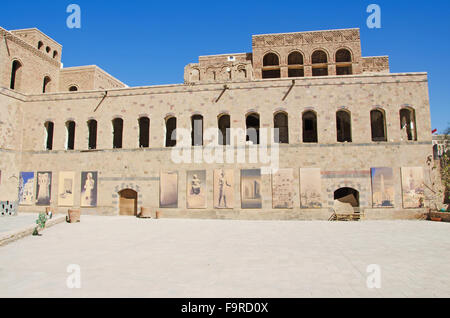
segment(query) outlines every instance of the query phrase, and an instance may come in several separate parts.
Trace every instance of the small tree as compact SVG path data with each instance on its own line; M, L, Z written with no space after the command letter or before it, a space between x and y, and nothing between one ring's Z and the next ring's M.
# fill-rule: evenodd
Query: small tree
M443 183L443 185L445 189L445 194L444 202L449 204L450 200L450 149L446 148L449 141L450 129L450 127L448 127L445 132L444 139L444 153L441 159L441 175Z
M450 149L447 148L447 144L449 140L450 128L449 126L444 133L443 146L443 153L440 158L439 162L433 161L433 156L429 156L427 160L427 165L429 166L430 172L429 176L430 180L429 184L425 183L424 182L424 186L429 190L429 194L426 197L430 204L430 213L432 209L439 210L439 206L442 207L442 204L446 204L450 203Z
M37 227L34 229L33 236L39 236L38 228L42 229L45 228L46 220L47 222L47 217L46 213L40 213L38 219L36 221Z

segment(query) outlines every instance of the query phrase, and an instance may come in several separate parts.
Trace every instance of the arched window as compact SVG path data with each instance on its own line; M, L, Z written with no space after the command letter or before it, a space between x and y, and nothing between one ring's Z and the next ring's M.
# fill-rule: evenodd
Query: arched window
M38 46L37 46L39 50L42 49L43 45L44 45L42 41L39 41L38 44Z
M410 108L404 108L400 110L401 137L402 141L417 141L417 133L416 124L415 113L414 109Z
M46 52L49 53L50 53L51 49L48 45L46 48Z
M77 86L70 86L69 88L69 92L74 92L78 91L78 90Z
M121 149L123 146L123 120L120 118L116 118L112 121L113 129L113 148L116 149Z
M53 58L57 58L58 54L59 53L55 50L53 53Z
M246 141L250 143L251 144L259 144L260 139L259 137L260 123L260 119L259 114L255 113L252 113L247 115L246 120Z
M66 150L74 150L75 142L75 131L76 125L74 121L68 121L67 123L66 121L67 136Z
M316 143L318 142L317 121L317 116L315 112L313 111L305 111L302 116L303 136L303 142L306 143Z
M51 78L47 76L45 76L43 82L43 93L45 93L49 91L50 81L51 83Z
M340 142L352 142L351 123L351 116L349 112L343 110L336 112L337 132L337 141Z
M177 142L176 140L177 136L176 135L177 121L176 117L168 117L166 120L166 139L165 146L168 147L175 147Z
M45 144L46 146L46 150L53 150L53 143L54 127L54 123L52 122L46 122L44 125L46 133L46 140Z
M328 57L326 53L322 50L318 50L313 53L311 58L312 60L312 75L315 76L327 76L328 74Z
M88 148L89 150L93 150L97 148L97 121L95 120L89 120L87 123L88 127L88 131L89 135L88 140Z
M278 55L274 53L269 53L264 56L263 61L262 79L275 78L279 78L281 77L280 64Z
M295 52L290 53L288 57L288 77L304 77L304 60L303 55L299 52L295 51Z
M230 116L226 114L218 116L218 130L219 130L218 134L219 145L230 145L230 120Z
M191 117L191 134L192 146L202 146L203 144L203 116L199 115L195 115Z
M336 74L339 75L351 75L352 73L352 57L350 51L346 49L341 49L336 52L336 57L335 55L336 61Z
M274 115L274 128L279 130L278 131L279 135L278 137L280 138L275 138L275 143L278 143L289 144L289 135L288 120L288 116L285 112L280 112Z
M11 80L10 85L10 89L14 90L15 89L17 88L21 78L22 65L19 61L15 60L14 60L12 64Z
M371 111L370 115L371 121L371 125L372 141L377 142L383 142L387 141L386 130L384 111L377 109Z
M139 147L142 148L147 148L149 147L150 139L150 119L147 117L141 117L139 120Z

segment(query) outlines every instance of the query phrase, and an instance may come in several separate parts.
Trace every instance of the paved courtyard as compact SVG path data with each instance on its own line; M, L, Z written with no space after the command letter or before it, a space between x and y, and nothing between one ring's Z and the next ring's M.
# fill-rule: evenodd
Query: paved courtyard
M258 297L450 297L450 224L419 221L387 221L354 223L190 220L144 220L122 217L83 217L80 224L61 224L46 230L41 237L29 237L0 248L0 297ZM367 289L367 266L371 264L378 264L381 270L381 289ZM66 284L69 264L79 265L81 269L81 289L69 289Z

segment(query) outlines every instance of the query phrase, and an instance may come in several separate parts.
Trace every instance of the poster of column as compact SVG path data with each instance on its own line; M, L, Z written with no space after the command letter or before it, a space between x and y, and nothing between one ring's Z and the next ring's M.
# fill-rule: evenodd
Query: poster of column
M373 207L393 207L394 205L395 191L394 187L393 168L382 167L378 168L371 168L372 190L372 195Z
M261 169L250 169L248 170L241 170L241 205L242 209L262 209L261 181Z

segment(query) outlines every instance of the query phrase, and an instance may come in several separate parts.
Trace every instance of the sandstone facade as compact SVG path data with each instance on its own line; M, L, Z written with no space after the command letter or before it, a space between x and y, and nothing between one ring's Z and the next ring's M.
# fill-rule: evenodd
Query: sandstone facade
M17 200L20 171L48 171L53 173L51 207L65 213L67 208L58 205L58 173L64 171L75 171L74 207L79 209L81 200L81 172L98 171L97 207L81 209L84 214L120 215L123 189L135 190L137 209L144 207L160 211L168 217L259 219L328 219L332 213L335 191L343 187L355 189L359 194L359 205L366 218L420 218L426 208L403 209L401 167L423 167L428 178L427 157L433 155L427 73L390 74L388 57L362 57L359 29L338 30L253 36L253 53L245 53L200 57L199 63L186 65L184 84L147 87L129 87L97 67L61 68L61 46L37 30L8 31L0 29L1 38L0 45L0 169L1 173L0 200ZM284 113L288 120L288 143L279 144L279 168L292 168L294 172L293 209L272 209L272 175L263 173L261 181L262 209L241 209L241 169L258 169L268 165L261 163L173 163L173 148L166 146L166 120L175 116L177 127L192 130L191 119L195 114L203 116L203 128L217 128L220 115L230 115L230 128L246 129L247 114L258 114L260 128L274 128L274 115ZM394 208L373 208L370 168L389 167L394 170L395 188ZM301 168L321 168L321 209L301 209L299 176ZM215 169L234 169L234 209L213 209L213 178ZM186 209L187 172L191 170L206 170L208 187L207 209ZM178 175L178 208L159 209L160 175L162 171L176 171ZM343 125L335 117L340 110L350 115L351 142L338 142L338 126ZM305 142L304 113L315 113L317 142ZM385 140L374 139L372 110L383 114ZM140 131L139 120L142 116L150 119L149 147L140 148ZM113 149L113 119L123 119L123 134L122 147ZM97 121L96 148L89 149L88 121ZM14 89L10 86L13 61L19 61L21 66ZM68 149L68 122L75 122L74 149ZM54 125L52 150L48 150L46 125L49 121ZM249 153L253 146L241 139L231 147L235 152L244 149ZM405 110L410 111L409 136L405 131L402 115ZM315 52L321 50L327 58L325 63L313 63ZM268 54L278 57L278 65L263 65ZM301 53L302 63L289 64L292 52ZM41 211L44 206L20 206L21 211ZM51 79L48 89L43 94L43 83L45 76ZM349 61L341 61L340 51L351 55ZM205 146L197 146L187 150L199 150ZM224 151L227 147L217 146L217 151ZM313 76L325 71L326 76ZM343 71L348 75L336 75Z

